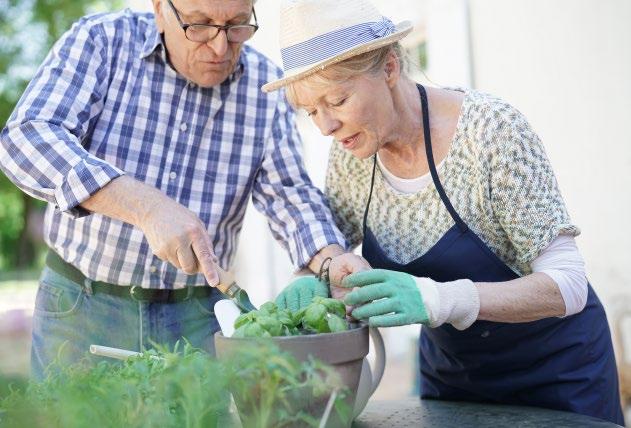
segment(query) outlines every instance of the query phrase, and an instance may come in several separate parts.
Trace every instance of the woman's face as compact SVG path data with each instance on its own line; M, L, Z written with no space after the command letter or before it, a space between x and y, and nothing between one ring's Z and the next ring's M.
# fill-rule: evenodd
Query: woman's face
M332 136L341 143L344 148L360 159L368 158L378 151L388 140L396 125L395 114L393 106L391 89L385 76L364 74L340 83L325 83L303 80L294 84L296 105L306 111L323 135Z

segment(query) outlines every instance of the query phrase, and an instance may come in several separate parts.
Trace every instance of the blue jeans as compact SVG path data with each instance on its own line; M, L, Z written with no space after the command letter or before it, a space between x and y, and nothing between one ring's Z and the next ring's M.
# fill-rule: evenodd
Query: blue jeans
M208 297L191 299L175 303L150 303L104 294L92 294L81 286L45 266L41 276L34 309L31 358L31 371L34 379L41 380L45 377L45 370L56 358L64 365L73 363L85 357L96 363L104 358L89 355L89 347L93 344L138 351L152 348L152 343L164 345L171 349L177 340L185 338L193 345L214 355L213 335L220 329L214 314L214 304L223 297L216 291Z

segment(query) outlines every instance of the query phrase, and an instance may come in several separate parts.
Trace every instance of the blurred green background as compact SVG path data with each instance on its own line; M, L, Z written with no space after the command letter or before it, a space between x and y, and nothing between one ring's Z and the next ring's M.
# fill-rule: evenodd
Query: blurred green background
M86 14L118 9L123 5L123 1L25 0L0 0L0 123L3 127L28 83L55 41L80 17ZM41 255L44 248L38 232L41 227L41 214L45 205L23 193L8 180L4 174L0 174L0 280L24 278L23 271L37 271L41 262Z
M20 383L28 373L30 342L30 312L24 308L32 307L35 296L38 276L42 266L45 247L41 237L42 220L45 204L28 196L11 183L4 174L0 173L0 398L7 392L10 383ZM122 9L125 1L27 0L0 0L0 129L4 126L25 88L55 41L79 18L87 14Z

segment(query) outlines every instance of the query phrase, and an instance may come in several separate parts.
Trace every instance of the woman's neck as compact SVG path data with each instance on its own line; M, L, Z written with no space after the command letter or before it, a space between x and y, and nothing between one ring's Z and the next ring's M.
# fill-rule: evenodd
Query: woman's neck
M393 117L392 132L389 138L378 151L380 159L389 170L399 177L404 178L415 178L426 172L427 165L425 153L421 112L421 104L417 88L415 83L407 79L402 81L393 91L394 112Z

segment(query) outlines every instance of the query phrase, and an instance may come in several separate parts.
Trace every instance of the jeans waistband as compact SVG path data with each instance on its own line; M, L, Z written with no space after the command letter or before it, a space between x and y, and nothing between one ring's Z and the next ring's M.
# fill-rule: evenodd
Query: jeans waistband
M194 297L197 298L210 296L213 292L213 288L209 286L205 286L187 287L179 289L157 289L145 288L135 285L119 285L98 281L93 281L88 278L77 268L63 260L58 254L49 249L46 259L46 265L52 270L78 284L89 292L94 293L101 293L145 302L158 303L174 303L187 300Z

